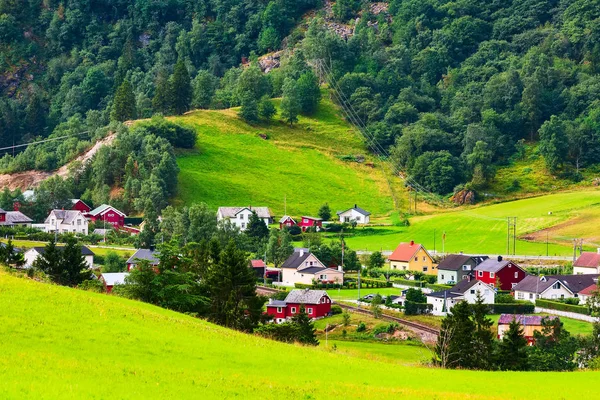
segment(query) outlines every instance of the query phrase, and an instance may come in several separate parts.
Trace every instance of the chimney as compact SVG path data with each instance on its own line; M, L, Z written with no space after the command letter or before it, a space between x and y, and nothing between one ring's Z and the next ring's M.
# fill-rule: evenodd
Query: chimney
M497 258L498 263L499 262L503 260L503 258L500 254Z
M414 240L411 240L410 242L410 246L413 246L414 244Z
M299 256L302 257L304 254L304 248L301 248L299 252Z
M600 254L600 248L597 248L597 253Z
M14 201L13 206L13 210L15 211L19 211L20 209L20 205L21 205L19 201Z
M269 298L269 304L272 304L273 303L273 299L271 298Z
M343 268L340 264L338 267L338 271L343 272Z
M357 204L356 205L355 203L354 208L357 208Z

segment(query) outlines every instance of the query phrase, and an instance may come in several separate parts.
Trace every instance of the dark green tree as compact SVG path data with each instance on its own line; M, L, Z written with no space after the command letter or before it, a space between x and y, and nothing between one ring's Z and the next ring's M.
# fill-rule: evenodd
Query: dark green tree
M291 237L288 231L284 229L282 230L272 229L269 236L266 250L267 256L267 260L272 263L277 268L293 253L294 249Z
M452 308L451 312L442 320L442 324L435 349L435 362L444 368L471 368L474 363L472 351L473 343L473 333L475 329L475 325L471 318L471 312L470 305L465 301L461 301Z
M541 127L539 131L540 139L539 149L544 158L547 168L554 174L564 163L567 158L569 147L569 143L566 131L565 123L557 117L553 115L550 120L545 122Z
M386 261L385 257L383 256L381 252L377 251L375 251L369 256L368 265L369 268L381 268L385 265Z
M411 301L417 303L426 303L427 301L425 294L420 290L422 289L409 288L407 291L406 296L405 296L407 301Z
M319 210L318 214L321 219L325 221L329 221L331 218L331 211L329 206L326 202L325 204L323 204Z
M258 122L259 116L259 111L258 104L256 99L251 93L245 93L242 95L241 106L239 114L245 121L250 123L254 123Z
M275 107L273 103L267 96L263 96L263 97L258 104L258 113L261 118L267 121L270 121L276 113L277 112Z
M300 106L300 112L309 115L313 114L317 109L321 96L318 78L317 79L316 75L310 70L303 73L298 79L296 84Z
M248 237L259 241L265 239L269 236L269 230L267 226L263 220L259 218L255 211L250 216L247 227L245 232Z
M55 276L55 282L67 286L75 286L90 278L91 274L89 266L86 262L85 257L82 253L82 246L78 243L76 238L72 237L68 237L65 245L60 253L59 264L58 270L59 274Z
M172 90L171 90L167 72L162 68L158 73L155 84L155 92L154 96L152 100L152 106L154 111L158 113L162 113L164 115L169 115L173 106L171 96Z
M192 89L190 77L184 61L181 58L175 65L173 74L170 80L170 89L171 93L170 96L172 100L172 109L175 114L180 115L189 110L192 99Z
M577 366L575 359L575 354L578 348L577 341L563 326L563 323L557 318L550 318L546 317L542 321L543 330L534 332L534 337L535 343L529 350L529 365L531 370L542 371L573 371Z
M316 337L316 330L313 323L307 313L306 313L304 305L301 305L298 313L292 317L292 323L296 325L298 333L297 338L298 341L303 344L316 346L320 343Z
M283 93L280 107L281 111L281 116L285 122L289 123L291 127L293 123L298 121L298 115L300 111L300 101L297 88L296 82L290 78L286 78L283 85L282 89Z
M489 311L489 307L486 303L478 291L475 303L471 305L473 315L472 320L475 326L473 334L473 344L472 348L473 362L471 366L473 369L488 370L493 367L494 333L492 332L493 322L487 315Z
M117 90L114 100L111 115L111 120L121 122L134 119L137 117L135 96L133 92L133 88L128 80L124 80Z
M526 371L528 368L528 363L527 340L524 336L523 328L517 320L514 317L498 346L497 356L495 357L497 361L497 366L500 370L519 371Z
M33 268L44 273L49 276L52 281L56 282L60 279L62 271L60 270L61 264L61 250L58 249L54 240L53 239L45 246L44 251L33 263Z
M104 264L102 267L102 273L109 273L124 272L126 269L126 263L124 259L116 253L112 251L109 251L104 258Z

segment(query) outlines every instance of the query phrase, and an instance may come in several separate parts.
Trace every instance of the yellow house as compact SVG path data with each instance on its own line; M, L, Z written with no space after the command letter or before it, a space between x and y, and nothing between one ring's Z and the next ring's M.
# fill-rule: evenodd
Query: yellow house
M432 258L423 245L411 241L408 243L400 243L393 253L389 256L390 266L391 269L412 271L424 273L430 275L437 275L437 267Z

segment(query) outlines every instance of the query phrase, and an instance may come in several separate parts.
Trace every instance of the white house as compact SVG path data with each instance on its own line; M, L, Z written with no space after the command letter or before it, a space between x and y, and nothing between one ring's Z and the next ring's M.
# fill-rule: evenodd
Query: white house
M288 286L292 286L296 283L307 284L311 284L315 281L330 283L343 283L344 272L340 269L327 268L314 254L310 253L307 249L300 248L295 250L293 254L282 264L281 269L282 273L281 280L282 284Z
M540 298L550 300L558 300L558 299L579 297L579 293L596 283L598 275L584 274L586 275L576 275L536 276L527 276L514 287L514 295L515 299L520 300L534 301ZM585 301L580 299L580 303Z
M472 304L476 302L478 294L483 298L484 304L494 304L495 292L493 287L481 281L474 280L462 280L450 289L448 290L430 293L426 295L428 304L432 304L432 311L433 315L441 316L445 315L451 310L453 306L462 301Z
M359 207L355 204L354 207L344 211L337 212L338 217L340 223L350 223L354 221L358 224L368 224L370 221L370 215L372 214L363 209Z
M88 235L88 221L82 212L77 210L55 210L57 209L51 211L43 224L36 224L36 227L40 227L46 232L51 232L58 231L58 233L78 233L84 235Z
M257 215L267 226L273 222L273 216L268 207L219 207L217 213L217 221L229 220L234 225L243 231L247 228L252 213L256 213Z
M27 250L24 254L24 261L25 259L24 268L31 268L35 260L41 255L45 253L45 247L34 247ZM93 268L94 253L86 246L81 246L81 254L85 257L85 261L89 269ZM65 246L57 246L57 249L62 251Z
M573 264L573 275L600 274L600 249L597 249L597 253L591 252L583 252Z

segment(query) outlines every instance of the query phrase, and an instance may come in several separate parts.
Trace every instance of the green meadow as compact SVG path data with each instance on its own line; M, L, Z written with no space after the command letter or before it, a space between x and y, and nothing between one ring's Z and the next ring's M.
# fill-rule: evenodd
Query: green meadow
M370 157L358 133L342 119L339 111L327 97L325 92L317 114L311 117L300 117L299 122L290 127L276 118L269 124L249 125L238 117L236 109L222 110L197 110L173 120L194 127L198 133L198 142L195 150L179 153L178 164L180 168L178 194L173 203L183 205L204 202L215 210L220 206L269 206L277 216L283 215L285 198L287 201L287 211L291 216L316 215L321 205L328 203L334 213L358 204L380 216L389 214L393 209L393 203L381 164ZM341 157L361 155L366 156L366 162L343 161ZM401 189L401 181L396 183Z
M353 398L367 399L399 397L410 399L503 399L594 398L598 389L592 384L600 379L600 372L550 373L518 373L455 371L400 365L384 355L378 360L368 359L350 348L334 351L322 347L310 348L279 343L228 330L191 317L137 302L100 294L95 294L14 277L1 272L0 280L0 399L44 399L118 398L129 399L169 398L320 399Z

